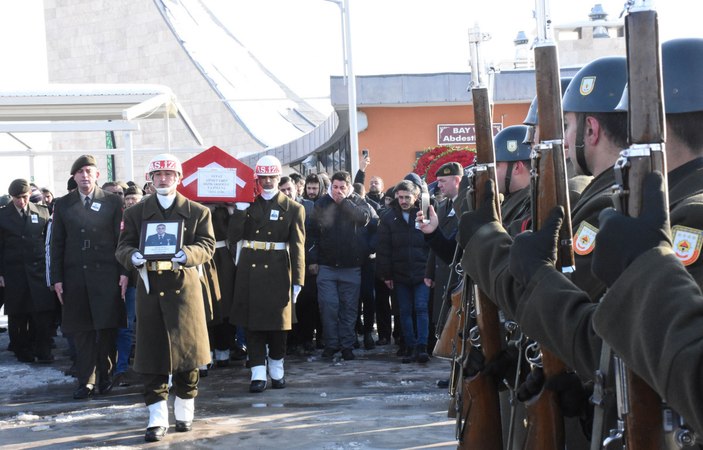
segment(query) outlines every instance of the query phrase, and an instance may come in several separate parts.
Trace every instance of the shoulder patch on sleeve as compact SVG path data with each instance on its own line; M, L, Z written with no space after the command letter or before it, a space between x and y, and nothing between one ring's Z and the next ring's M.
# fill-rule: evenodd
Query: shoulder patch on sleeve
M676 225L672 227L672 238L673 249L676 255L685 266L689 266L698 260L703 242L703 231L697 229Z
M595 247L595 238L598 232L598 229L587 222L583 221L577 230L573 240L573 249L576 254L584 256L590 254Z

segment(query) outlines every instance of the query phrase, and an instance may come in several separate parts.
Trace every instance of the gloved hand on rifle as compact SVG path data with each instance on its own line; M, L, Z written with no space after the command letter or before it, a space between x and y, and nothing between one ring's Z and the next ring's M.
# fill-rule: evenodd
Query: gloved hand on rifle
M507 381L510 386L514 385L519 362L527 364L524 358L520 362L520 353L518 348L514 346L508 346L503 350L501 350L495 358L490 362L486 364L483 371L485 375L489 375L494 377L497 379L501 386L504 386L503 380ZM530 367L520 369L528 370Z
M524 382L520 384L516 391L517 398L521 402L527 401L536 395L541 391L544 384L544 377L542 367L533 367Z
M610 288L626 268L641 254L650 249L660 245L671 246L671 240L665 196L663 189L663 178L660 172L653 172L646 175L643 182L642 209L638 218L625 216L611 208L601 211L599 218L600 229L597 234L592 265L592 272Z
M564 211L562 206L554 206L541 229L535 232L527 231L516 236L510 250L510 256L509 269L516 280L526 286L539 268L548 265L554 266L557 256L556 254L560 228L564 217Z
M541 367L534 367L524 382L516 390L517 397L519 401L524 402L529 400L541 392L543 388L551 390L556 393L562 414L567 417L582 417L587 415L589 410L590 405L589 400L591 392L588 391L575 373L562 373L551 377L545 381L543 370Z
M565 372L553 376L546 380L544 387L553 391L557 394L559 403L562 413L566 417L581 417L586 415L590 405L589 400L591 393L586 388L578 376L572 372Z
M469 353L465 356L462 362L462 366L464 371L464 376L468 378L473 377L484 369L485 365L485 358L481 350L473 346L471 346Z
M499 222L499 215L496 207L495 196L495 186L492 180L486 180L483 199L477 200L480 201L478 207L475 211L467 212L461 215L457 238L459 245L464 249L471 238L482 226L491 222Z

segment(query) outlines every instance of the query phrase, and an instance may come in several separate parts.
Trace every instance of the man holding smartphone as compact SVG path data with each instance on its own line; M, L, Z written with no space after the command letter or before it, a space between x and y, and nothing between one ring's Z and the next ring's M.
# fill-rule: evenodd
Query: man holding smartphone
M427 345L429 330L428 302L430 289L424 282L425 268L430 250L422 232L416 226L415 220L419 207L420 187L406 178L395 186L396 198L391 204L389 211L380 217L378 231L377 262L377 274L385 283L388 288L396 292L399 307L400 319L404 342L403 363L419 362L424 363L429 360ZM416 315L413 323L413 310Z

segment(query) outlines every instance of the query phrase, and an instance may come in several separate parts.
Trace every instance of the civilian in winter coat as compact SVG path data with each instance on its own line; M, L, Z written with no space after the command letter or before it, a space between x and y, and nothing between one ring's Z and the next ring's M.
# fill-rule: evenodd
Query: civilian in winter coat
M378 216L368 203L352 191L351 178L349 172L341 171L332 175L330 192L318 200L315 204L310 238L312 243L311 260L314 269L319 265L317 284L325 347L323 357L332 358L337 351L342 350L342 357L347 360L355 359L352 348L356 341L355 326L358 310L358 303L361 279L361 266L369 253L367 235L364 228Z
M424 281L425 270L428 258L429 248L421 231L417 229L415 220L418 210L417 202L421 189L411 181L403 180L395 186L396 198L391 205L391 209L381 217L379 225L379 237L377 251L377 272L389 288L396 290L405 345L404 363L428 361L427 345L429 325L428 309L429 295L429 288ZM413 323L413 312L415 319Z

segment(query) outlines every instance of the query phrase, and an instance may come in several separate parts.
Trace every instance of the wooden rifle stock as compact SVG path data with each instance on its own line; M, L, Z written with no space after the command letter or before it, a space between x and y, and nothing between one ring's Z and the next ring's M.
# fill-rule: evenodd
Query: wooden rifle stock
M480 373L463 381L462 386L462 412L463 424L459 438L458 449L502 450L502 431L498 388L496 379ZM495 173L495 154L494 150L491 107L488 89L482 79L483 73L479 63L478 46L481 36L477 28L470 31L472 55L472 95L476 133L476 142L477 154L473 180L472 198L468 199L475 207L482 201L485 195L485 185L488 180L492 180L497 189ZM476 320L480 336L480 347L486 363L493 361L500 353L502 345L498 310L495 304L479 289L474 284ZM500 211L499 199L496 194L496 210Z
M616 165L616 179L619 185L619 208L623 213L632 217L640 216L642 202L642 183L647 173L658 170L666 177L666 163L664 154L665 124L663 105L663 90L657 13L646 5L636 9L631 9L625 20L628 69L628 130L631 147L623 152ZM662 416L662 401L656 392L636 374L627 368L625 378L627 394L624 399L619 399L619 407L625 423L625 442L628 450L652 450L664 448L664 434Z
M558 59L556 45L548 38L546 27L535 47L535 56L537 99L540 142L535 146L533 154L533 172L532 189L534 228L540 230L554 206L561 205L565 214L559 237L556 266L564 272L572 272L574 265L574 258L572 246L572 234L566 165L563 144L563 116L561 104L561 88ZM528 428L524 448L528 450L563 450L565 445L564 434L564 420L558 400L558 393L545 389L527 403ZM541 360L545 380L568 371L566 365L545 347L541 345ZM542 3L542 18L546 20L546 12Z
M462 307L462 302L464 283L463 278L457 287L451 293L450 297L451 305L445 322L440 335L433 350L433 356L444 359L455 359L459 345L460 332L464 327L464 322L466 314Z

